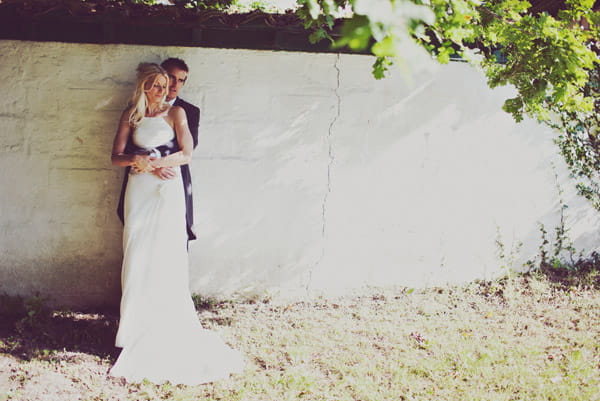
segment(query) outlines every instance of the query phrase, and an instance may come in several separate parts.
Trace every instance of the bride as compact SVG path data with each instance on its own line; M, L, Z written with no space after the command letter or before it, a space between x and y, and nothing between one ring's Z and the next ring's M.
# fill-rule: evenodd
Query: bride
M151 172L157 168L177 166L190 163L193 143L184 110L177 106L170 106L164 102L168 84L168 74L157 64L143 63L138 66L136 87L130 106L122 114L114 141L111 160L114 166L131 166L125 196L125 217L124 221L121 314L116 343L122 350L110 374L131 381L149 380L155 383L169 381L173 384L185 384L192 385L214 381L242 371L243 363L241 355L227 346L216 333L204 329L198 320L188 287L188 258L184 192L179 169L175 169L179 177L162 180ZM130 141L137 152L130 153Z

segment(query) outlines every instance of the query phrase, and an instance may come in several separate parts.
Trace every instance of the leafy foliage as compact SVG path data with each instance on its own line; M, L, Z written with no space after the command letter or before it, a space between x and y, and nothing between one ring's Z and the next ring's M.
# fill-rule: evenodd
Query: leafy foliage
M600 50L600 13L594 0L567 0L561 8L551 13L542 9L533 10L531 2L520 0L300 0L299 16L305 20L305 26L313 31L314 41L326 36L331 25L329 18L345 13L347 17L341 30L341 37L335 41L335 46L347 46L355 50L368 50L377 57L372 69L375 78L382 78L394 62L402 61L403 47L407 42L415 42L442 63L447 63L451 57L458 56L481 68L485 72L490 87L513 85L517 90L517 96L506 100L503 108L520 122L526 114L557 129L561 134L556 141L571 171L580 179L578 186L580 193L589 199L596 209L600 210L600 158L598 137L600 108L599 58Z

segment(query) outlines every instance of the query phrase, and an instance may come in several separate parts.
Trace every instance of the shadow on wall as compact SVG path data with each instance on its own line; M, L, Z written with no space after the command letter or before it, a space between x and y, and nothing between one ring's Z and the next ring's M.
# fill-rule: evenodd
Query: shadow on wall
M108 75L103 70L102 57L97 56L97 46L73 46L66 44L15 42L0 42L4 54L12 55L20 71L20 82L2 89L7 97L15 100L9 106L9 114L22 121L23 143L18 150L9 154L0 163L7 173L1 177L3 188L12 188L0 195L3 206L1 243L3 258L1 270L0 292L24 295L40 294L56 304L77 305L118 305L120 292L121 226L115 212L123 173L110 165L110 153L115 129L130 92L137 62L132 62L125 70L117 63ZM4 114L0 119L0 132L2 137L19 134L6 124ZM122 79L113 78L120 74Z

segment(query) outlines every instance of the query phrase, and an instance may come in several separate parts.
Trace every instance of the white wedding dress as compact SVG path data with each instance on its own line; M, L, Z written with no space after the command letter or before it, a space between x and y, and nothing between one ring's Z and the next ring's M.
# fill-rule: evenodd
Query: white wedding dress
M138 382L145 378L155 383L170 382L174 384L196 385L228 377L230 373L240 373L243 369L243 359L240 353L228 347L217 334L203 328L198 319L189 291L187 239L184 192L181 176L174 179L163 180L150 173L130 174L125 195L125 223L123 237L124 256L122 270L122 283L121 316L115 345L122 348L121 354L109 373L116 377L125 377L127 381ZM133 141L137 146L149 149L162 145L174 139L174 131L162 117L145 117L133 133Z

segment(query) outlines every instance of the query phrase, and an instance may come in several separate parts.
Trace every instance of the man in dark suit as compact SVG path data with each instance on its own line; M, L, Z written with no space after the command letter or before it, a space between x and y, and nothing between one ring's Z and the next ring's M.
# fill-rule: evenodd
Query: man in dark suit
M170 58L162 62L161 66L165 69L169 77L169 89L167 93L166 100L171 106L179 106L183 108L186 114L188 124L193 140L194 148L198 145L198 132L200 117L200 109L178 97L179 92L186 82L189 70L188 66L183 60L176 58ZM193 224L193 212L192 183L189 165L180 165L181 174L186 205L186 221L188 241L196 239ZM128 179L129 168L127 168L125 174L121 195L117 212L122 222L124 221L124 197ZM177 176L173 167L155 169L154 174L162 179L172 179ZM135 152L135 146L130 138L129 142L127 146L126 153Z

